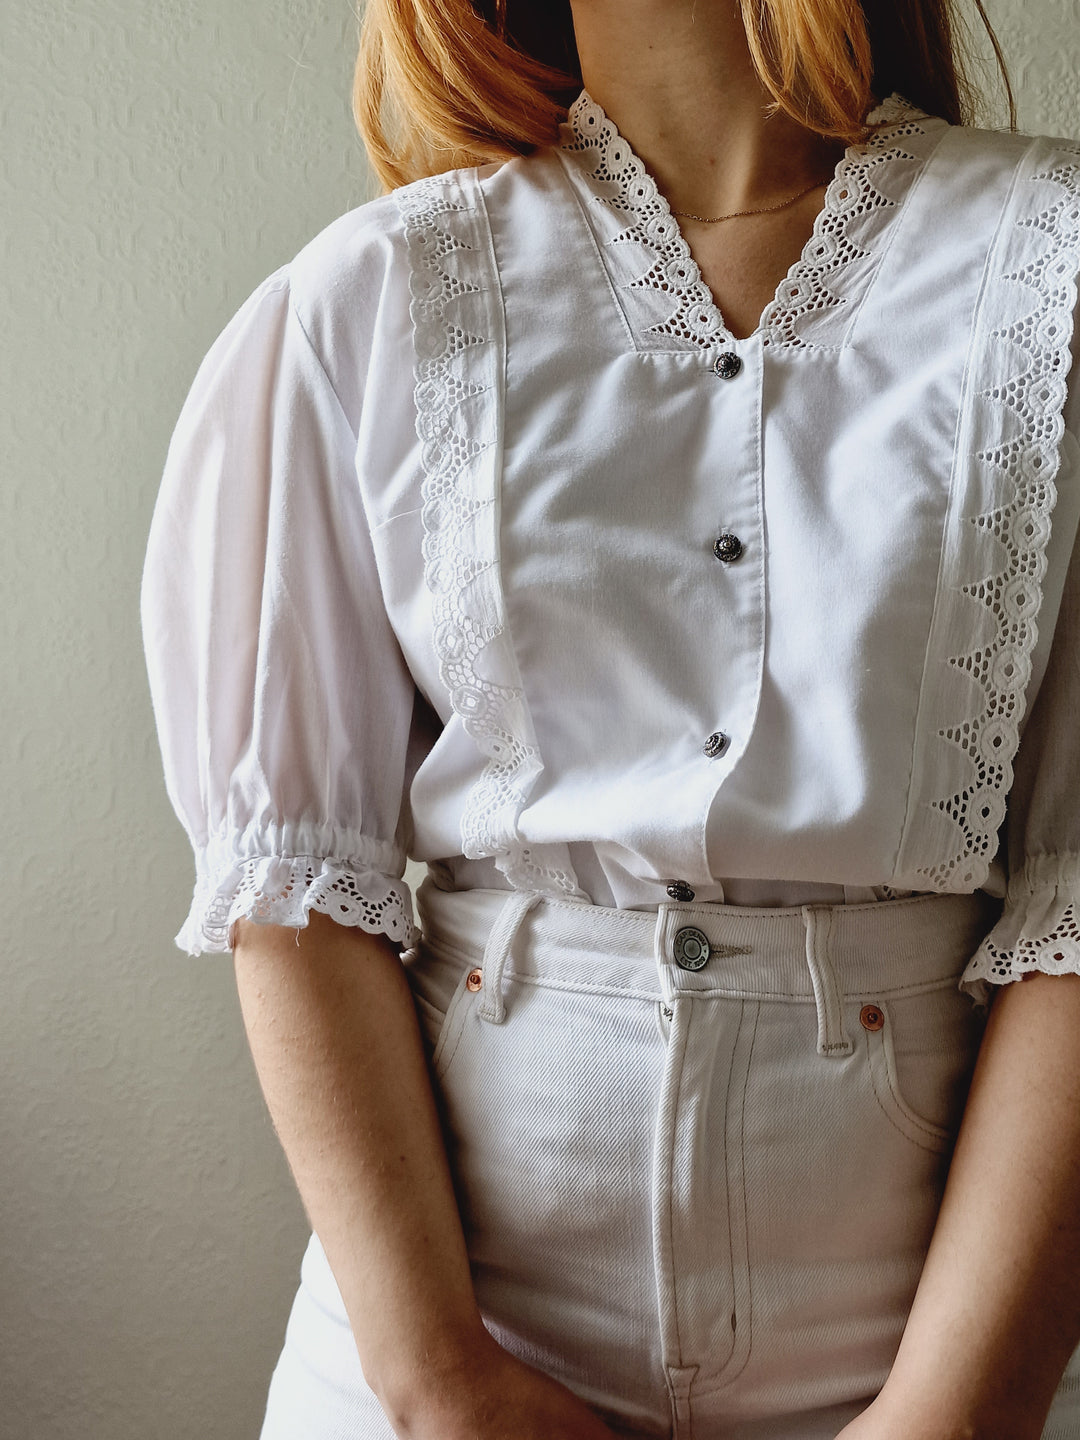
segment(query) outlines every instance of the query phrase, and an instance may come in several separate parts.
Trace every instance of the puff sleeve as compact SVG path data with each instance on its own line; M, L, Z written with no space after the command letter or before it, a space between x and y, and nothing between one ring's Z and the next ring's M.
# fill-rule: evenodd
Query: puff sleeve
M385 612L355 464L356 433L291 301L288 266L263 282L224 329L202 362L175 427L151 528L142 586L142 616L147 665L169 796L196 853L194 902L176 943L190 954L229 949L232 922L238 918L303 927L312 908L408 946L414 938L409 892L403 884L407 822L403 794L415 688Z
M1046 668L1017 753L1005 827L1007 889L1001 917L972 958L961 978L960 987L979 1004L987 1004L994 986L1009 983L1037 971L1053 974L1080 973L1080 534L1072 543ZM1073 434L1067 431L1063 447L1069 491L1074 491L1080 476L1080 449ZM1062 524L1074 527L1078 496L1071 492L1058 498Z

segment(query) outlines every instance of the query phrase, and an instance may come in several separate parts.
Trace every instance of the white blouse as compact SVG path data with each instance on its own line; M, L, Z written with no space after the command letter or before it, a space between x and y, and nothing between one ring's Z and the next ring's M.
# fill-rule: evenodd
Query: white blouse
M252 294L206 354L175 428L149 542L142 601L147 658L170 796L197 853L196 899L177 942L191 953L225 949L236 916L296 926L312 908L408 944L414 937L405 856L428 862L442 886L523 888L600 905L639 908L686 900L785 905L982 888L1004 898L1003 916L969 963L961 985L977 1000L1028 970L1080 972L1080 560L1070 566L1080 509L1080 400L1067 389L1080 254L1080 145L951 126L892 96L872 118L885 126L840 161L812 237L749 338L732 338L653 179L596 104L584 93L572 108L560 146L514 162L425 179L340 217Z

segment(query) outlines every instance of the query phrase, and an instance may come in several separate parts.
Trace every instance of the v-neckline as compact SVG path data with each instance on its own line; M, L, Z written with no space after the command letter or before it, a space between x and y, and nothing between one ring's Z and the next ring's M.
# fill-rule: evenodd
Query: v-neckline
M670 340L679 341L677 348L709 349L745 346L754 342L803 344L797 323L802 316L844 303L845 298L824 282L866 253L848 235L849 221L879 209L898 209L903 203L880 192L869 178L870 169L890 159L908 160L919 170L923 156L910 153L902 142L947 124L928 116L894 92L868 115L867 124L886 123L862 144L848 146L836 164L812 232L748 336L734 337L668 202L647 167L599 105L583 90L570 109L560 137L560 150L577 157L598 192L595 197L629 222L605 239L616 248L635 241L644 246L651 262L643 272L617 282L628 292L657 291L668 300L670 312L659 324L632 327L649 348L671 348Z

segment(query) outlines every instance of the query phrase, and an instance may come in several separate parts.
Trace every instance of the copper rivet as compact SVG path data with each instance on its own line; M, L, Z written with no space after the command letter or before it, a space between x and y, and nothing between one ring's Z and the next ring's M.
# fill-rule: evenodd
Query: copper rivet
M474 969L469 972L466 982L468 990L475 992L480 990L482 985L482 971L479 969Z
M879 1031L884 1026L885 1018L881 1009L874 1005L868 1004L863 1006L860 1012L860 1024L869 1031Z

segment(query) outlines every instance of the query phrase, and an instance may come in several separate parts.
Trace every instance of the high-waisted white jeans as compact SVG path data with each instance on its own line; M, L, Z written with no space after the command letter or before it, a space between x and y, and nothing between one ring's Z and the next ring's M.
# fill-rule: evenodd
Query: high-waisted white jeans
M873 1398L889 1374L931 1235L984 1021L956 980L993 918L984 896L935 896L867 904L764 910L715 905L664 905L656 912L623 911L489 891L442 893L428 881L417 895L425 941L404 958L429 1054L481 1309L492 1335L508 1350L567 1384L622 1434L689 1440L829 1440ZM312 1240L271 1391L262 1440L393 1440L393 1433L364 1382L339 1294L317 1240ZM1080 1350L1059 1389L1043 1440L1080 1440Z

